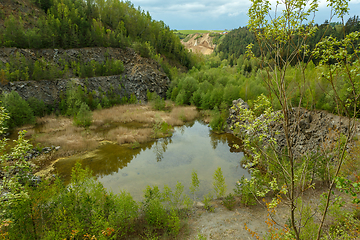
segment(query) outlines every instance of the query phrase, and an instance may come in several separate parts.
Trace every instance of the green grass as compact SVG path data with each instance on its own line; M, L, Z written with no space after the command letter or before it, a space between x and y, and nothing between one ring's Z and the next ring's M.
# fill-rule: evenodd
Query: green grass
M186 34L204 33L218 32L218 33L226 31L224 30L177 30L179 33Z

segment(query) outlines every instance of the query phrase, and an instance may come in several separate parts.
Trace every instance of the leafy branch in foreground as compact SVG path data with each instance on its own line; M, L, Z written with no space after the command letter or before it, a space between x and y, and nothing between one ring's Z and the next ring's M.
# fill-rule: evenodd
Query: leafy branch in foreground
M352 42L359 39L359 35L355 33L350 34L339 42L329 38L322 41L318 44L319 50L309 51L308 39L317 31L313 19L318 8L318 1L296 0L286 0L276 3L276 7L272 14L270 1L264 0L252 0L252 5L249 10L249 30L255 34L261 53L261 66L267 72L263 80L268 88L270 100L260 97L253 110L241 109L242 118L237 127L244 140L244 146L249 162L247 166L252 170L252 179L247 183L256 186L254 194L259 197L263 197L269 192L280 193L283 198L283 202L290 208L290 237L297 239L307 238L308 223L313 222L317 227L316 239L320 239L328 208L332 198L331 194L342 165L346 156L346 149L354 134L355 117L359 112L358 108L359 96L359 72L358 51L355 50L353 55L349 54L348 49L355 46ZM304 71L312 58L321 55L323 65L328 64L333 65L323 67L323 75L332 87L332 91L327 93L338 106L338 113L347 116L348 120L339 119L346 127L345 136L335 135L333 140L339 143L335 148L326 148L325 144L316 152L315 156L311 153L299 154L294 146L296 135L304 118L301 107L309 87ZM314 159L323 158L323 163L328 167L325 169L329 185L326 190L326 203L319 221L308 221L314 219L314 215L303 210L308 209L301 200L305 190L316 186L312 183L315 178L308 173L315 171ZM328 1L333 10L332 18L335 14L341 18L348 12L348 1ZM298 68L298 77L290 82L286 77L286 73L290 66ZM338 92L340 84L347 84L348 88L346 94ZM276 196L270 204L270 208L275 208L278 203ZM248 45L248 54L252 57L252 45ZM299 97L295 102L293 92L298 92ZM271 105L276 105L278 112L273 112ZM259 109L263 115L256 114ZM280 131L283 138L279 138Z

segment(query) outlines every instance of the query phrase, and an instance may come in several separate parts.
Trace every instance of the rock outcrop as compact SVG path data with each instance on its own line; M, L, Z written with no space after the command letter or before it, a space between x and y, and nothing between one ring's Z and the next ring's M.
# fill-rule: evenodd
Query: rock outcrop
M38 50L10 48L5 48L0 51L0 61L5 64L10 61L11 56L15 56L17 52L28 61L35 61L41 58L48 62L57 63L62 59L69 62L81 59L86 62L93 60L100 62L105 61L106 57L120 60L124 63L125 70L121 75L97 77L82 79L71 76L66 79L10 82L4 85L0 84L2 92L17 91L22 98L36 97L48 104L52 104L59 100L61 92L66 93L67 81L72 81L81 86L86 86L88 91L94 91L100 95L100 91L107 92L111 90L122 97L125 96L129 98L130 94L135 94L138 100L146 100L146 91L155 92L162 97L165 97L170 81L157 62L151 59L142 58L133 50L129 48L125 49L115 48L92 48L70 49L66 50L60 49L42 49Z
M310 111L303 108L292 108L289 114L289 134L295 157L299 157L305 154L315 153L320 150L330 149L335 146L340 133L346 135L349 131L348 126L349 120L345 117L335 115L322 110L318 110ZM230 110L230 114L227 122L229 127L228 131L234 134L234 130L230 130L235 126L235 123L240 122L239 115L239 108L248 108L248 105L241 99L233 100L233 106ZM270 127L272 133L276 131L280 134L275 135L280 151L284 149L287 145L282 122L271 122ZM360 123L358 121L355 127L355 135L360 139Z

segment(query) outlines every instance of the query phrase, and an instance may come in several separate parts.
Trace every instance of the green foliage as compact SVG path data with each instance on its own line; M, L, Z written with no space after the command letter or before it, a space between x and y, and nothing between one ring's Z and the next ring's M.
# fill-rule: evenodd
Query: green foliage
M145 58L149 58L153 56L154 52L153 48L152 47L149 42L139 43L141 42L135 42L132 44L132 48L141 56Z
M4 72L4 76L7 81L45 80L51 80L69 77L73 72L73 75L81 78L99 76L120 75L125 69L123 63L121 60L106 58L104 62L92 60L88 62L83 61L81 57L75 61L67 61L63 59L59 59L58 61L50 62L43 58L39 59L34 62L32 60L28 60L17 51L16 54L9 57L9 62L5 64L0 64L0 69Z
M32 147L25 138L26 131L19 132L18 138L15 142L15 146L8 152L5 151L7 140L4 138L0 140L0 165L3 175L2 181L0 185L0 219L5 220L10 223L16 222L25 227L30 225L23 224L23 221L18 221L20 216L20 220L24 220L24 218L28 217L27 210L23 206L30 202L27 187L31 182L31 175L32 169L30 161L27 161L24 156ZM6 129L4 123L9 117L6 111L3 107L0 107L0 134L5 133ZM33 236L33 232L29 231L27 236L31 238ZM18 239L17 237L12 238L13 235L9 234L10 239ZM11 224L8 230L11 233L12 225ZM22 228L18 228L14 230L20 232Z
M138 103L138 100L134 93L133 92L130 96L129 101L128 99L128 103L133 104Z
M17 126L21 126L25 124L34 123L35 120L33 111L27 102L23 99L20 96L17 92L13 91L11 92L2 94L1 98L2 102L2 106L8 111L9 115L9 119L6 123L9 128L13 128Z
M44 101L38 99L34 97L32 97L27 100L27 101L30 107L34 113L35 116L41 117L45 116L46 113L48 113L48 111L47 107L44 102Z
M225 195L227 186L225 182L225 179L222 172L221 167L218 167L214 173L213 176L214 181L213 184L214 189L217 198L224 197Z
M180 229L180 209L187 210L190 206L191 202L188 196L183 194L183 185L178 182L174 192L167 186L165 184L163 192L160 192L159 188L155 185L152 189L149 185L145 190L144 193L143 209L147 223L152 227L158 230L165 229L173 235L177 235Z
M167 136L170 134L171 134L172 126L165 122L160 119L156 119L156 121L153 126L152 131L153 129L153 137L156 138Z
M236 189L234 189L234 190L236 194L241 196L241 198L240 202L245 205L247 206L256 205L256 194L255 190L256 190L253 182L247 181L245 177L243 175L241 179L241 180L237 182Z
M168 216L166 210L161 201L160 194L158 187L154 187L153 189L149 187L148 186L145 192L145 193L143 207L145 216L145 219L149 225L157 229L162 229L166 227L167 220Z
M77 114L74 119L74 121L75 125L79 126L86 127L90 126L92 121L92 112L91 112L89 107L87 104L83 102L81 105L79 110Z
M210 205L210 201L213 199L213 195L210 191L209 193L203 196L203 198L204 208L209 211L212 212L214 211L214 208Z
M197 172L194 169L192 172L192 179L190 187L190 191L194 196L194 202L196 199L196 195L195 195L198 190L199 190L200 182L198 178Z
M161 110L159 111L165 110L166 105L165 100L155 93L156 92L151 93L148 89L147 94L147 99L151 104L153 109L156 110Z
M220 132L221 132L225 131L227 124L227 122L226 122L229 115L228 109L227 109L228 107L224 101L220 106L220 107L221 110L218 110L217 106L212 113L212 118L209 124L213 131Z
M227 209L231 211L233 209L236 202L236 200L233 194L229 193L231 194L229 194L223 199L222 203Z

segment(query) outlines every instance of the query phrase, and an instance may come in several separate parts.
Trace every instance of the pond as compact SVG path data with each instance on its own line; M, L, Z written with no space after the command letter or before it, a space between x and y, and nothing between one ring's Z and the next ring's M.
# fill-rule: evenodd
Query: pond
M83 166L87 166L92 170L99 181L109 190L115 193L119 193L122 189L128 191L137 200L141 200L143 196L143 191L148 185L152 186L157 185L161 188L166 184L173 189L178 181L184 185L185 192L189 193L189 187L191 183L191 175L193 170L197 171L200 182L200 188L197 196L200 197L212 190L213 174L218 167L221 167L226 181L228 192L229 194L235 187L236 181L240 179L243 175L248 178L250 177L248 171L242 168L240 162L243 156L241 151L233 147L234 143L240 145L240 141L231 134L217 134L211 131L209 127L204 123L200 121L195 122L179 127L175 127L173 135L171 137L159 139L155 141L144 144L120 145L109 143L101 146L92 152L60 160L56 163L55 168L59 175L67 181L69 181L71 170L76 161L80 161Z

